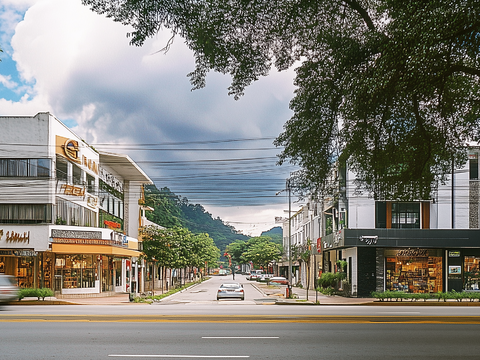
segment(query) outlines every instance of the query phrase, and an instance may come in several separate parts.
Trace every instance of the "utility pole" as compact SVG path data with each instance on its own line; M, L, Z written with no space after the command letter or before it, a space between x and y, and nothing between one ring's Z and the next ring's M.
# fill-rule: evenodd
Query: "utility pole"
M288 235L289 259L289 263L288 276L289 286L291 287L292 285L292 257L291 250L292 252L291 245L291 189L290 178L288 178L286 182L286 189L288 190L289 206L289 221L288 219L289 227ZM290 296L291 296L290 291L291 293L291 289L290 288L289 295Z

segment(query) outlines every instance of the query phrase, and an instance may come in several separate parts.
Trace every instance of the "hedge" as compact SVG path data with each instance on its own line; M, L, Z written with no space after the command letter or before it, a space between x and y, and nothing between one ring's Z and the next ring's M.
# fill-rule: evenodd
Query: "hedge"
M37 297L38 300L45 300L45 297L50 297L54 296L54 292L51 289L47 288L37 288L39 289L33 288L23 288L19 290L19 297L18 299L20 300L27 297Z
M413 301L433 299L437 299L438 301L451 299L456 300L460 302L464 300L471 301L480 300L480 292L457 292L453 290L449 292L427 293L406 293L399 291L390 291L389 290L382 292L372 292L371 296L381 301L399 301L408 300Z

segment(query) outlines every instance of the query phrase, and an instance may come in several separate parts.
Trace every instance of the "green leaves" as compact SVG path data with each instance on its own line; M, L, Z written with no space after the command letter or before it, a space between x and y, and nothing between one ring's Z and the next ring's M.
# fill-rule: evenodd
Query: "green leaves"
M279 156L279 164L290 162L302 168L295 176L296 189L311 191L325 189L329 180L331 166L339 159L357 173L361 187L377 196L396 198L428 198L438 182L444 180L453 165L459 167L465 160L464 145L469 141L480 141L480 101L479 90L480 68L480 6L477 0L454 0L411 1L399 0L360 1L355 0L243 1L203 0L199 1L129 0L82 0L94 10L132 27L132 44L139 46L163 27L181 36L194 54L196 65L190 75L193 88L204 87L206 75L212 70L233 76L229 92L238 99L250 83L268 74L273 65L280 71L298 64L295 82L297 89L290 105L294 113L275 143L284 149Z
M185 228L176 227L168 229L160 229L157 227L150 226L144 228L142 233L143 237L143 253L148 261L153 261L162 266L173 268L195 267L199 268L204 267L206 262L209 264L213 264L217 262L220 256L220 252L208 234L193 234Z

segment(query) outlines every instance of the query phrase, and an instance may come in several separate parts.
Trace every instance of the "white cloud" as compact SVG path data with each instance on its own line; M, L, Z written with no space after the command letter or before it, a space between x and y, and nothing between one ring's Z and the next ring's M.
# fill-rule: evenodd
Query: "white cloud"
M141 48L130 46L126 34L129 29L91 11L78 0L11 0L6 3L18 10L30 5L22 21L15 27L13 22L5 26L16 30L12 40L13 57L23 80L33 87L20 102L0 101L3 114L33 115L41 111L49 111L60 119L74 119L79 126L73 130L92 144L112 142L145 144L169 141L182 142L217 139L230 139L275 136L281 132L283 124L291 116L288 103L293 94L293 72L274 73L247 88L244 97L238 101L227 95L230 77L212 73L207 78L207 88L193 91L186 75L194 69L193 56L178 36L167 54L159 53L170 37L170 33L161 33L149 40ZM157 159L167 160L198 159L226 156L225 154L191 152L151 153L138 151L130 155L136 160ZM158 187L167 186L174 191L177 184L167 180L172 173L162 169L144 167L148 174L166 179ZM269 213L268 206L262 211L270 223L277 214ZM227 155L232 158L245 157L246 152L236 154L232 152ZM226 207L216 209L220 217L228 212ZM247 210L256 218L260 214ZM201 186L209 186L209 181L204 181ZM239 212L231 216L241 216L241 206ZM194 195L184 194L191 200Z

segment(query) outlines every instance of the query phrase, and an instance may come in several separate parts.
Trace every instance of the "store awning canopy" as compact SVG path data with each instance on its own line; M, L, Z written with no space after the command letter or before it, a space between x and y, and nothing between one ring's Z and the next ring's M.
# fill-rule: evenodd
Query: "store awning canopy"
M110 246L106 245L90 245L68 244L60 244L52 243L52 252L59 254L95 254L110 255L130 257L139 257L142 252L126 248Z

